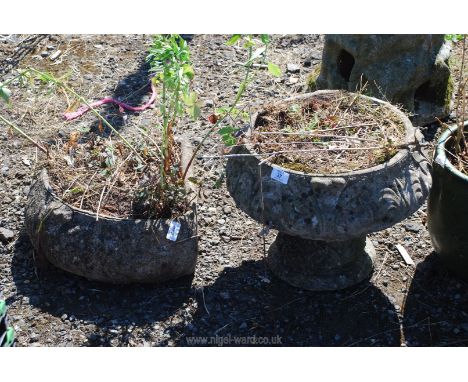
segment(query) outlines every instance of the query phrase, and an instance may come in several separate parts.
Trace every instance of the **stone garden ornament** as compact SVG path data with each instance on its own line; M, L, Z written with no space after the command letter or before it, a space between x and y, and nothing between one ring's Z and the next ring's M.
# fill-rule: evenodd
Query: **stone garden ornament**
M367 83L366 92L371 95L388 101L394 104L400 104L408 111L414 115L412 119L414 124L423 124L435 121L435 117L444 118L450 113L450 105L453 88L448 61L451 43L444 41L444 35L326 35L320 74L316 81L316 89L345 89L354 92Z
M332 175L302 173L271 164L268 160L251 154L256 154L252 144L248 143L235 147L232 152L239 155L230 156L227 163L227 187L237 206L254 219L279 231L275 241L269 249L267 260L269 266L275 275L294 286L310 290L334 290L349 287L369 277L372 273L375 254L375 249L366 235L389 227L411 215L423 204L428 195L431 182L429 162L423 154L419 144L421 136L404 113L387 102L366 97L390 109L400 117L406 131L406 148L401 148L390 160L370 168ZM335 91L319 91L293 98L297 101L312 99ZM258 119L256 115L252 124L253 131L257 127Z

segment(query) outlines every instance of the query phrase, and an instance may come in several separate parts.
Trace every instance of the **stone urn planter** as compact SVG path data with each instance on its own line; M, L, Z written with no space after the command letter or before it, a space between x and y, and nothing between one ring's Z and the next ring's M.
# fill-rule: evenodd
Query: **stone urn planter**
M274 165L269 161L249 154L256 154L252 143L246 143L232 149L233 154L245 154L229 157L227 164L227 187L237 206L254 219L279 231L277 238L268 251L268 265L276 276L294 286L310 290L334 290L349 287L369 277L373 269L374 247L366 235L389 227L411 215L422 205L428 195L431 182L429 163L420 150L419 142L420 136L406 116L391 104L369 97L365 97L393 110L405 125L407 148L400 149L389 161L370 168L332 175L303 173ZM320 91L288 99L283 102L308 100L335 91ZM287 183L274 178L278 172L287 178ZM251 126L254 131L257 126L259 113L253 120Z
M25 226L34 248L37 257L45 259L54 265L68 272L94 280L105 282L122 284L140 282L145 283L166 281L194 273L196 263L198 247L196 205L193 203L191 210L174 220L156 219L124 219L102 216L97 220L95 214L69 205L63 202L52 190L45 168L31 187L25 212ZM191 154L182 145L182 164Z
M428 226L432 243L437 255L450 271L468 281L468 176L456 169L447 158L446 150L452 150L453 139L457 126L451 126L440 137L436 148L433 166L433 183L428 202ZM465 129L468 125L468 122L465 122Z

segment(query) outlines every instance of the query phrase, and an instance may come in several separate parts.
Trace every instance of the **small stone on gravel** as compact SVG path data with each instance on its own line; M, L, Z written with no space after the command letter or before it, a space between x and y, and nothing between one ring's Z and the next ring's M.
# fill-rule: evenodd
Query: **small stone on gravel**
M418 232L422 230L424 228L419 224L411 223L408 223L404 224L405 229L408 231L414 232Z
M31 162L27 156L23 156L22 158L22 162L27 166L29 166L27 167L31 166Z
M296 64L288 63L287 66L287 72L289 73L293 73L293 74L301 72L300 71L300 66Z
M289 84L296 84L299 80L299 78L295 77L291 77L289 80Z
M39 335L35 333L31 333L31 335L29 337L30 342L33 343L39 341Z
M57 50L57 51L53 53L50 57L50 60L54 61L55 60L62 54L62 51L61 50Z
M318 52L312 53L309 57L304 60L303 65L305 67L309 67L313 65L311 64L315 61L317 62L321 60L321 54Z
M7 243L13 239L15 235L13 231L5 228L0 228L0 241L6 244Z

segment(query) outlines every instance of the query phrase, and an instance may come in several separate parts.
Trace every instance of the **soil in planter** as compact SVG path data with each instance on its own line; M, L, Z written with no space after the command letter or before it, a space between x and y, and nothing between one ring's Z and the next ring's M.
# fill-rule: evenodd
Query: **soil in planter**
M256 125L251 137L256 152L263 154L266 159L271 152L270 162L292 170L308 173L333 174L369 168L387 161L398 152L398 145L403 144L405 140L405 126L396 113L383 105L358 95L342 91L337 93L318 95L312 99L301 101L294 101L280 105L270 105L258 116Z
M137 149L144 162L121 141L92 134L83 140L78 132L72 132L68 141L58 141L49 148L49 158L42 163L47 169L51 186L57 196L70 205L103 216L127 218L173 218L183 214L189 206L189 199L181 179L180 156L180 147L176 144L169 174L164 185L161 179L161 162L157 151L159 150L154 143L143 140L141 135L133 146Z

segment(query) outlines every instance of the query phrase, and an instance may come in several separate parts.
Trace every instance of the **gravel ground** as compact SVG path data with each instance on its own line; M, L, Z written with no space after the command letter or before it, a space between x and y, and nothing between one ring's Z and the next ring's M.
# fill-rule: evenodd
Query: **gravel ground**
M8 303L10 319L15 328L19 346L191 346L203 337L208 345L235 345L243 339L257 337L271 345L308 346L433 346L464 345L468 342L467 284L450 276L436 260L425 225L426 207L392 228L370 235L377 252L376 269L371 279L345 291L335 292L307 292L293 288L271 275L264 262L263 240L258 234L262 227L236 208L223 183L224 164L223 160L199 161L195 168L204 185L200 202L200 251L195 276L160 285L109 286L67 274L54 268L39 272L35 266L32 248L23 230L23 211L30 185L36 170L36 148L1 128L0 135L0 284ZM151 36L135 35L92 36L88 35L36 36L10 36L0 39L0 78L9 78L15 68L30 65L69 77L70 84L90 100L110 95L124 98L146 84L147 76L144 59ZM224 45L227 36L196 35L190 43L196 75L195 88L203 104L201 121L182 123L180 129L196 143L209 126L206 117L217 107L232 100L242 74L235 62L243 59L242 52ZM262 70L249 88L244 107L304 91L306 78L320 63L324 37L316 35L274 36L269 58L283 68L283 76L275 80ZM65 123L59 114L67 107L63 94L46 95L47 89L20 92L14 88L13 108L2 111L35 137L47 141L81 128L97 129L97 120L89 114L77 121ZM134 126L152 124L152 111L121 115L112 105L102 110L126 135ZM403 244L416 264L407 266L395 248L395 244ZM137 105L147 98L146 92L137 92L126 99ZM218 138L214 137L207 145L206 153L217 153L220 147ZM286 72L287 63L299 65L300 73ZM266 245L274 241L275 231L266 236ZM49 58L59 49L61 54L55 61Z

